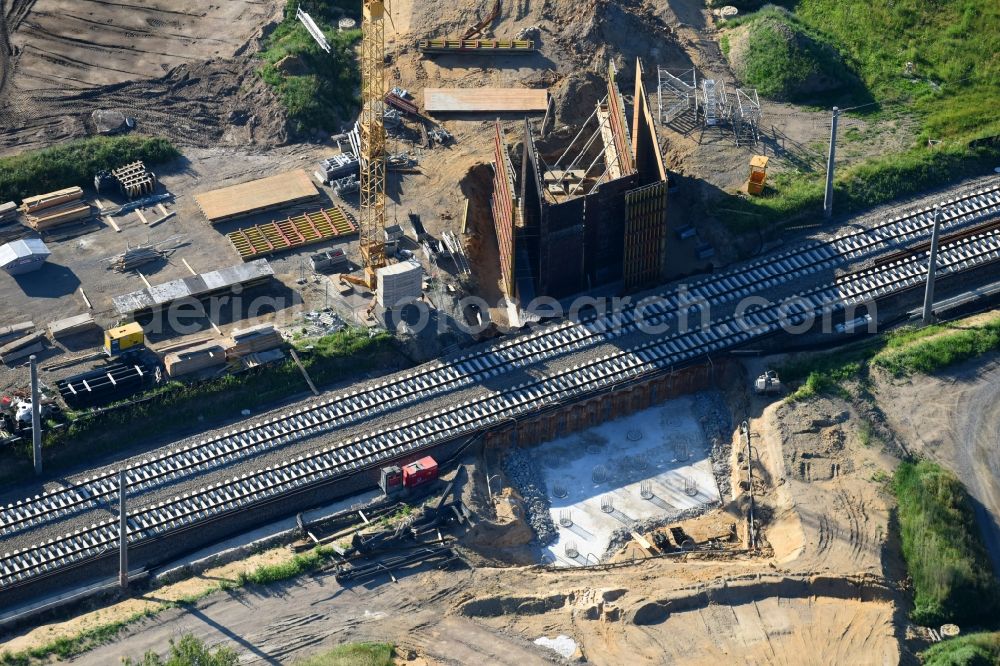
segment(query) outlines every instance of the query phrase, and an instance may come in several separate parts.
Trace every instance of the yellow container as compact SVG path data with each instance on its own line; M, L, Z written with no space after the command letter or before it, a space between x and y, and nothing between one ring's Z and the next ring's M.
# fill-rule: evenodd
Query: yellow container
M109 329L105 331L104 345L104 352L111 356L115 356L127 351L132 350L144 344L144 332L140 324L133 322L120 327Z

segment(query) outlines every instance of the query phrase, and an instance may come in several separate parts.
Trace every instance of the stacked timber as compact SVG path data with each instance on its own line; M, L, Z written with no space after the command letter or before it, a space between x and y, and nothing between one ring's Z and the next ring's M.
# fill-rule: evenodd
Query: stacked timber
M151 246L139 246L137 247L128 249L123 253L111 258L111 268L118 272L129 272L145 264L164 257L165 253Z
M25 213L28 224L37 231L45 230L78 220L90 217L92 213L91 208L87 203L81 200L83 192L79 186L26 198L22 202L21 211Z
M240 358L254 353L271 350L281 346L283 342L281 335L268 323L245 329L237 329L233 331L231 337L226 343L226 355L229 360Z
M53 339L57 339L61 337L67 337L90 331L98 326L90 313L80 315L59 320L49 323L48 329L49 333Z
M45 332L37 332L18 338L0 347L0 361L9 365L14 362L22 359L32 354L42 351L44 347L43 342L45 336Z
M168 354L164 358L164 365L169 376L176 377L196 372L226 363L227 359L225 348L218 342L213 341Z
M18 210L15 202L7 202L0 205L0 225L4 225L16 221Z
M0 344L12 338L23 336L31 332L34 328L34 322L29 321L0 327Z

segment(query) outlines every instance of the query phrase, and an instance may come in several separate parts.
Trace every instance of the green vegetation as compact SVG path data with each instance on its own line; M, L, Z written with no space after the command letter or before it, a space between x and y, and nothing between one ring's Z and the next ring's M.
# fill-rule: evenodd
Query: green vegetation
M952 364L976 357L1000 348L1000 317L982 325L969 327L933 326L917 331L911 331L889 338L886 348L874 357L875 364L899 376L915 372L930 373Z
M316 655L304 661L297 662L296 666L393 666L394 646L390 644L374 643L358 643L356 644L345 644L327 652Z
M124 666L235 666L239 661L239 656L237 652L226 646L220 646L213 652L203 641L190 634L185 634L177 641L171 639L169 653L165 659L152 651L146 652L142 659L136 662L127 657L123 661Z
M357 19L360 3L343 0L312 0L302 5L324 32L331 47L329 55L320 49L303 25L295 17L298 1L289 0L285 8L283 20L267 38L260 54L262 65L259 71L264 81L274 88L281 100L293 129L298 132L314 129L334 129L338 123L353 113L359 103L356 96L360 85L360 78L354 48L361 36L361 30L337 31L336 22L341 16L350 15Z
M126 627L148 617L152 617L157 611L146 611L134 615L126 619L86 630L72 637L63 637L36 648L17 653L0 652L0 666L28 666L36 661L47 661L53 656L63 659L67 659L113 640Z
M933 3L915 0L872 3L865 0L784 0L778 3L794 10L787 23L837 50L845 63L844 70L854 71L877 103L860 110L874 122L905 114L917 118L921 129L915 144L898 154L881 156L839 172L834 195L837 213L849 213L987 170L1000 156L1000 113L1000 58L1000 6L993 0L943 0ZM738 232L770 227L789 218L817 217L822 207L823 175L812 170L772 177L767 196L749 201L734 197L717 205L727 214L718 216ZM774 25L782 10L769 7L727 23L732 27L759 22ZM761 71L783 75L775 66L781 63L780 39L774 38L762 57ZM762 0L736 2L741 11L761 8ZM733 33L729 33L730 56L736 49ZM801 68L793 59L788 70L795 73ZM929 148L928 139L942 142Z
M953 474L928 461L902 462L896 471L893 486L898 505L898 515L903 553L915 591L915 606L911 614L912 621L927 626L935 626L946 622L977 625L991 618L995 620L1000 609L1000 592L984 547L969 498L963 486Z
M19 201L26 197L74 186L92 186L94 175L101 170L115 168L136 160L142 160L149 166L172 161L181 155L167 139L134 135L117 137L95 137L74 141L55 147L0 159L0 201Z
M117 408L103 411L81 413L66 429L45 433L46 469L57 470L79 463L81 459L120 449L129 443L136 423L142 423L145 430L164 438L176 438L193 429L215 422L238 417L242 410L267 406L308 390L300 370L290 359L279 365L259 368L237 375L228 375L192 384L173 381L157 387ZM300 357L314 383L320 388L374 369L390 368L403 364L402 356L396 351L392 336L385 332L371 336L365 328L347 328L320 339L297 341ZM29 441L20 443L11 453L3 453L0 480L20 478L30 473L31 447Z
M983 632L965 635L943 641L934 645L921 654L923 666L994 666L1000 663L1000 632L988 633Z
M761 95L775 99L809 103L832 100L841 102L845 106L870 101L867 91L836 50L822 34L813 30L787 11L776 7L769 7L750 15L732 21L727 25L739 29L728 38L727 55L741 80L757 89Z
M792 360L780 368L780 375L785 382L802 382L798 389L789 396L789 400L804 400L819 394L846 395L843 383L861 378L872 364L900 376L915 373L931 374L954 364L1000 349L1000 315L979 324L971 324L964 320L919 328L903 327L840 348L835 353L813 354Z
M269 565L262 565L252 571L239 573L236 582L238 586L244 586L248 584L265 585L290 579L305 573L317 570L331 558L334 553L333 549L318 547L307 553L296 555L290 560L281 564Z

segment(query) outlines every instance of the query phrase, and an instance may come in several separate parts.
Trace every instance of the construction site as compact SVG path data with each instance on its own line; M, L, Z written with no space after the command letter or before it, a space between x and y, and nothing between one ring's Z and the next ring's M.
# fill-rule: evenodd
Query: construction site
M865 116L822 75L809 80L821 102L790 102L745 72L752 11L693 0L563 2L247 2L13 0L0 7L0 198L0 665L107 664L168 654L183 636L245 664L377 663L322 660L324 651L384 644L394 664L813 664L937 664L933 653L964 640L993 640L1000 611L1000 380L1000 165L997 137L977 138L977 155L938 183L860 206L833 170L856 177L873 157L927 144L918 116ZM969 544L975 576L954 565L938 577L975 602L928 604L910 516L905 481L930 463L962 489L947 534L927 541ZM816 208L764 223L803 172L820 184ZM59 154L71 167L42 169Z

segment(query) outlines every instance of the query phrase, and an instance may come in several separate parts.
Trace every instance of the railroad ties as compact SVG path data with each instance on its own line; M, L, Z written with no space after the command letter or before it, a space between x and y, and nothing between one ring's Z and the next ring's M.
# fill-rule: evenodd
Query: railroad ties
M135 512L130 520L130 542L161 534L324 481L454 438L464 436L560 402L577 398L781 331L782 323L795 323L917 286L926 278L926 253L916 253L881 266L837 278L834 283L801 293L781 304L714 321L703 329L668 334L544 377L470 400L263 470L259 470ZM645 304L641 318L634 310L598 316L582 323L563 322L446 362L440 360L367 389L347 393L274 419L180 448L128 469L129 492L154 487L169 480L339 427L384 410L576 350L635 331L639 321L656 325L670 321L690 302L674 293ZM703 280L690 288L692 296L727 303L778 284L787 284L815 271L870 257L929 235L933 209L924 209L871 228L844 233L827 242L815 242ZM0 589L23 583L59 567L98 556L117 546L116 521L107 521L0 558ZM118 489L110 474L5 507L0 513L0 534L19 530L115 497ZM949 275L1000 260L1000 230L993 229L944 243L939 254L940 274ZM944 228L953 231L1000 211L998 187L944 202Z

